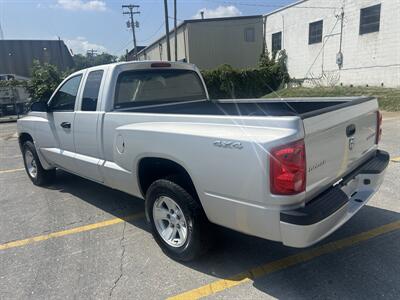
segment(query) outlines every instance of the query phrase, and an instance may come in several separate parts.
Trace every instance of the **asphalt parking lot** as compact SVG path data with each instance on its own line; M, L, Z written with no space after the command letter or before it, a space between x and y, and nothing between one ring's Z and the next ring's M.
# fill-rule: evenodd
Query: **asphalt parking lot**
M208 255L195 262L184 264L173 261L163 254L152 237L143 215L144 207L141 200L64 172L58 172L56 181L51 186L44 188L33 186L25 173L17 141L15 123L0 123L0 299L108 299L163 299L171 297L186 299L202 297L213 299L265 299L269 298L324 299L342 298L347 299L400 299L400 113L384 114L384 132L381 148L390 152L392 159L387 170L385 180L380 190L368 204L356 216L330 237L312 248L302 249L287 248L278 243L259 239L222 229L218 233L218 244Z

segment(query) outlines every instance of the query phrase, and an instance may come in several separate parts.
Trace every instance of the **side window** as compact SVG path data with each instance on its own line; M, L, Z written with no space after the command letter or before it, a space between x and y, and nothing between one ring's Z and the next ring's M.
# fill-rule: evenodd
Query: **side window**
M380 20L381 8L381 4L380 4L372 6L368 7L367 7L360 10L360 35L374 32L378 32L380 28Z
M272 35L272 45L271 49L273 54L274 54L280 50L282 49L282 32L278 32L273 34Z
M315 22L309 24L309 44L321 43L322 42L323 24L323 20Z
M74 109L76 98L78 92L79 86L82 76L83 75L78 75L67 80L54 96L51 101L50 106L51 111L73 111Z
M99 91L103 75L103 70L97 70L99 71L94 71L90 72L87 78L84 89L83 94L81 111L96 111L97 104L99 93Z
M250 28L245 28L244 33L244 40L247 42L255 42L255 31L254 27L248 27Z

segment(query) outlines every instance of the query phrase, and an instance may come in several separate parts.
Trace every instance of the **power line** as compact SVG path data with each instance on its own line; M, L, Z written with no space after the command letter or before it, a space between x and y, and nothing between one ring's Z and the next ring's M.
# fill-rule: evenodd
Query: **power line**
M290 4L286 5L281 5L254 3L248 3L235 1L217 0L204 0L210 2L214 2L225 4L234 4L240 6L262 7L273 8L278 8L276 9L284 8L288 6L291 8L302 9L337 9L337 7L323 6L298 6L302 3L300 3L297 5L290 6Z
M126 44L117 50L116 53L118 53L123 49L124 49L131 43L133 42L130 40L126 43Z
M242 26L258 24L263 22L262 20L258 20L253 22L243 23L236 24L232 24L226 25L228 24L219 25L217 24L218 20L218 19L222 19L224 18L214 18L206 19L208 18L201 19L192 19L186 20L177 18L178 21L183 22L191 21L196 20L196 21L199 20L199 22L203 21L206 22L210 21L211 22L216 22L216 24L213 24L213 27L231 27ZM170 19L174 19L174 17L169 16L168 18ZM180 25L182 25L181 23Z
M122 5L122 9L128 9L128 11L123 11L123 14L126 15L130 15L130 21L127 22L127 26L128 28L130 27L132 31L133 40L134 48L134 59L137 59L137 46L136 41L135 28L140 26L139 25L138 22L134 22L133 15L137 14L141 14L140 13L137 9L141 6L137 5L130 4L128 5Z
M163 26L165 22L162 22L156 31L151 35L147 38L143 40L141 40L138 42L143 42L147 41L151 39L160 31Z
M151 35L147 38L145 38L147 39L136 41L140 43L145 42L153 38L161 29L164 24L164 22L162 22L156 31ZM132 43L132 40L129 40L128 42L116 50L116 53L118 53L122 50L126 48L128 45Z

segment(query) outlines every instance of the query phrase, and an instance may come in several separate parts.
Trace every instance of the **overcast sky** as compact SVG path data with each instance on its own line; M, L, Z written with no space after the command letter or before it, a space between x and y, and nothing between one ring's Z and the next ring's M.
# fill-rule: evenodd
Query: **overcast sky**
M137 30L138 45L147 45L159 37L165 32L164 19L163 0L138 0L114 1L92 0L39 0L35 1L19 0L0 0L0 23L5 39L55 39L59 37L64 40L73 53L85 53L89 49L95 49L101 52L105 51L119 56L124 53L126 48L131 49L133 44L131 32L125 27L128 16L122 14L121 4L135 4L140 5L140 15L135 15L141 26ZM200 18L200 11L204 10L206 18L261 14L264 14L279 7L295 2L294 0L243 0L239 1L229 0L178 0L178 20ZM168 0L169 6L169 15L173 17L173 0ZM173 25L174 20L170 19L170 29Z

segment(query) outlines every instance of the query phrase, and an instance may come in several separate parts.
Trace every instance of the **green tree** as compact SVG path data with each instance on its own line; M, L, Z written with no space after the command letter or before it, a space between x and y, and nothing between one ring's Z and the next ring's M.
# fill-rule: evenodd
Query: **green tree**
M112 63L117 61L117 57L107 53L103 53L98 55L86 55L78 54L73 56L74 65L73 69L62 72L55 66L47 63L42 64L36 60L33 63L31 71L31 80L28 81L26 87L33 101L47 101L60 83L66 77L71 73L75 71L94 66Z
M127 56L125 54L121 55L118 59L118 62L123 62L127 61Z
M108 53L101 53L103 54L95 55L87 55L77 54L73 56L74 66L74 70L79 70L94 66L96 66L106 64L113 63L117 61L117 56L112 55Z
M49 99L53 92L63 79L66 75L59 71L57 67L53 65L47 63L41 64L39 61L35 60L32 67L31 74L31 78L28 82L26 87L33 101L46 101Z

